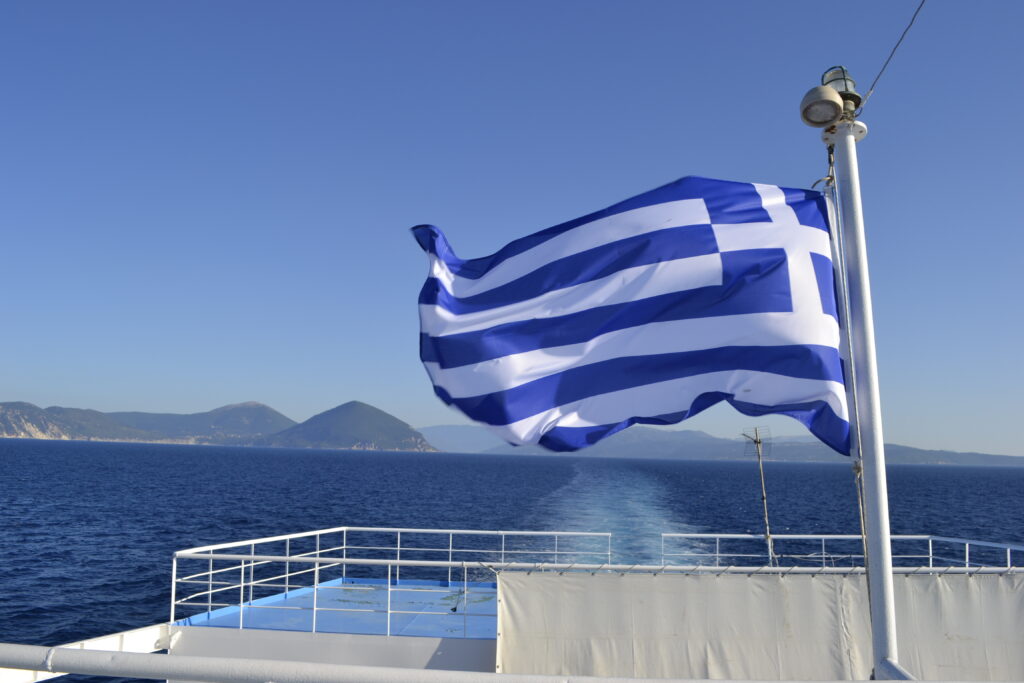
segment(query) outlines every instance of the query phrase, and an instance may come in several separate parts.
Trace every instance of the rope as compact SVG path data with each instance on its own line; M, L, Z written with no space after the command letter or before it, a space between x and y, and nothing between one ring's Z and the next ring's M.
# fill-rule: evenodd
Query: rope
M843 246L843 227L840 214L836 209L835 217L836 256L838 260L839 287L841 294L839 303L845 330L845 345L849 358L846 368L848 372L847 380L849 388L848 397L851 432L851 457L855 458L853 465L858 502L858 511L860 523L860 531L865 570L868 564L868 556L866 544L866 512L863 488L863 475L859 418L857 408L856 369L852 359L853 339L849 324L850 316L850 305L848 295L846 256ZM834 148L829 145L828 154L830 176L832 180L829 187L833 206L838 207L838 188L833 170L834 164ZM870 600L870 583L867 584Z
M878 73L872 83L867 92L861 105L856 113L857 117L862 112L882 75L893 58L897 50L913 25L918 15L925 4L926 0L921 0L912 17Z

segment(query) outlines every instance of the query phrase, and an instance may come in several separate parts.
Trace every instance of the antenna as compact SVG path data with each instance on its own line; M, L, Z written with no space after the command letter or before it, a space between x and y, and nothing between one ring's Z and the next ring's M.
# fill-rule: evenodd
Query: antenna
M773 541L770 531L766 488L763 464L763 450L764 440L761 435L761 428L755 427L752 435L745 433L741 433L744 437L754 444L757 456L760 476L762 506L764 519L765 536L768 552L768 560L769 566L776 566L777 562L776 557L774 552Z

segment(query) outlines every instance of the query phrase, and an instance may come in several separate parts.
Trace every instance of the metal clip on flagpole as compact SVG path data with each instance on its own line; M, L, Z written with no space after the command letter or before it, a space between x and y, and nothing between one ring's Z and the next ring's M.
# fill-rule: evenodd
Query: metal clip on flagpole
M867 135L867 126L855 118L855 111L862 100L844 67L834 67L823 74L822 84L809 91L801 103L801 118L810 126L824 128L822 139L835 153L835 178L838 195L838 210L842 227L841 246L845 256L851 354L855 386L851 396L851 414L856 416L856 424L851 425L857 432L863 470L866 537L866 563L871 615L874 679L914 680L898 663L891 550L884 450L872 310L857 158L856 143Z

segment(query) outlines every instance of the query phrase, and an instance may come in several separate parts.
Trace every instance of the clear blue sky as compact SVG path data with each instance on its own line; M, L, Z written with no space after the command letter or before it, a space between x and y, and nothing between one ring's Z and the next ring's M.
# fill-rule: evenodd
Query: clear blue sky
M464 422L435 399L417 357L416 298L427 264L407 228L426 221L441 226L464 258L489 254L509 241L688 174L806 187L825 173L823 145L796 115L801 96L831 64L844 63L866 90L916 6L916 0L876 2L343 2L171 1L23 2L0 4L0 255L0 400L109 410L196 412L247 399L265 402L298 421L351 399L365 400L417 426ZM1020 115L1023 62L1019 49L1024 3L930 0L864 113L872 132L860 146L887 440L916 446L1020 454L1024 268ZM732 437L752 421L722 408L684 425ZM782 420L769 422L777 435L801 429Z

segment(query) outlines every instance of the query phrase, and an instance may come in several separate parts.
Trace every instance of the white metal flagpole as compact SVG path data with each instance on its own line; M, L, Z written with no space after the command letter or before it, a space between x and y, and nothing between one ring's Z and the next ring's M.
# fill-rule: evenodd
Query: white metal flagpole
M866 135L868 129L861 121L842 121L826 133L826 139L834 139L836 184L839 198L838 207L843 227L843 247L847 271L852 361L856 369L855 378L859 439L863 470L868 582L869 586L875 678L892 678L891 665L898 661L892 571L892 564L884 448L872 309L856 148L856 143Z
M853 380L855 384L851 402L852 428L857 431L854 443L859 444L863 473L866 563L871 618L874 679L912 679L898 663L891 548L883 435L871 297L856 145L867 133L867 126L855 118L855 111L861 100L844 68L835 67L824 74L822 86L812 89L801 104L801 116L808 125L825 128L822 139L834 149L835 178L842 238L849 316L848 325Z

